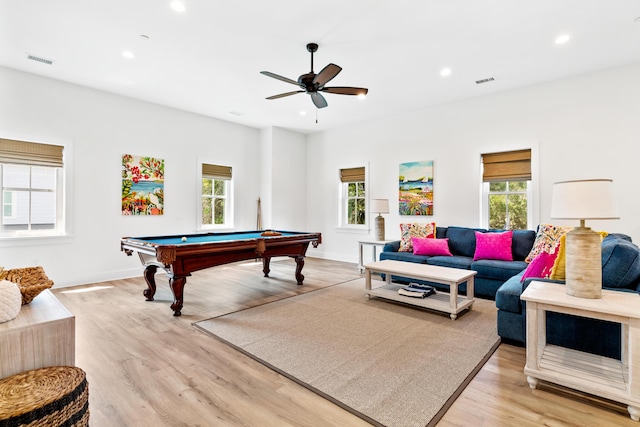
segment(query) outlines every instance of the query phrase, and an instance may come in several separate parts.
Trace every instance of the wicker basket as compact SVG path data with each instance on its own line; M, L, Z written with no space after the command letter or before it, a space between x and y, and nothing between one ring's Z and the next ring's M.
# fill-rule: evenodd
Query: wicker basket
M43 291L50 288L54 285L54 282L47 277L44 270L41 266L34 267L18 268L3 271L4 279L16 283L20 289L22 296L22 305L28 304L38 295Z
M85 372L81 368L66 366L55 366L22 372L4 379L0 380L0 427L11 426L34 427L59 427L63 426L80 427L89 426L89 416L88 385Z

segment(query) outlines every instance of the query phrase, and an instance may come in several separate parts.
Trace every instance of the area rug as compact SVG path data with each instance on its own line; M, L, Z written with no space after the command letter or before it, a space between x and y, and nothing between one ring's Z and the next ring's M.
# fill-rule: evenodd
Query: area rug
M445 314L366 297L364 279L356 279L345 283L198 322L194 325L287 377L312 390L374 425L393 427L418 427L434 425L499 345L500 340L496 332L496 310L494 301L476 300L472 309L463 313L454 322Z

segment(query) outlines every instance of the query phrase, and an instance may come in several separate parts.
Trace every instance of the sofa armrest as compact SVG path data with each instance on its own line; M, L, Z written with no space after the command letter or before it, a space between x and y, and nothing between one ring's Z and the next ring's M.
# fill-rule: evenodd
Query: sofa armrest
M400 240L396 241L393 241L388 243L384 245L383 250L383 252L398 252L400 245Z

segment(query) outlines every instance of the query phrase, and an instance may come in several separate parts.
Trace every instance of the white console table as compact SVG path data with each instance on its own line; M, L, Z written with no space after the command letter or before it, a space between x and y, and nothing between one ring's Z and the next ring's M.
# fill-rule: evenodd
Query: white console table
M14 319L0 324L0 378L4 378L23 371L52 366L75 366L75 318L49 290L45 290L29 304L22 306L19 315Z
M587 299L567 295L565 286L559 284L533 281L521 295L521 299L526 301L527 336L525 373L531 388L536 388L539 380L544 380L625 404L632 420L640 421L640 295L633 293L603 290L601 299ZM613 359L553 345L546 344L546 311L556 312L619 323L622 330L621 337L622 351L621 360ZM587 336L590 331L583 331Z

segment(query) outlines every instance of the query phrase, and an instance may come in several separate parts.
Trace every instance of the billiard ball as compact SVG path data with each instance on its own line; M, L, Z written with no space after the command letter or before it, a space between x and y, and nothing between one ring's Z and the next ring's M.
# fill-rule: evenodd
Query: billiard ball
M187 241L187 237L182 237L181 241L182 239L182 242L186 242Z

